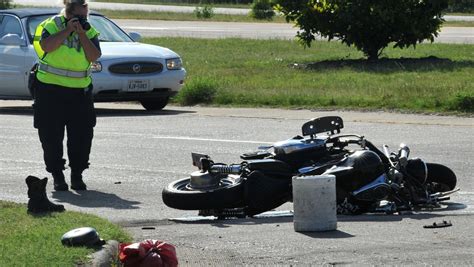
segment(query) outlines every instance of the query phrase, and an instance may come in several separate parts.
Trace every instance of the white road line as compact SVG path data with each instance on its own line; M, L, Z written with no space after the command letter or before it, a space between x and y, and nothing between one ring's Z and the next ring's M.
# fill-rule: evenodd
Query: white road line
M246 140L241 140L223 139L201 138L197 137L177 136L163 136L146 134L136 133L129 133L107 132L102 132L101 134L108 136L114 135L119 136L132 136L144 138L161 139L181 140L192 141L198 141L219 142L238 143L261 144L274 144L275 142L262 141Z
M261 144L273 144L273 142L258 141L244 140L240 140L220 139L214 139L204 138L184 137L183 137L163 136L153 136L154 139L164 139L183 140L203 141L218 142L238 143L242 143Z

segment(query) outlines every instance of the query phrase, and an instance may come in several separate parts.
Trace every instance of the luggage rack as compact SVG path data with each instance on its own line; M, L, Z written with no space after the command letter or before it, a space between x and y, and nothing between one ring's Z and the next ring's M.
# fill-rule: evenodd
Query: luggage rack
M302 128L302 132L303 136L309 136L313 139L318 133L322 133L326 132L330 135L339 134L344 126L342 118L338 116L327 116L313 119L303 124Z

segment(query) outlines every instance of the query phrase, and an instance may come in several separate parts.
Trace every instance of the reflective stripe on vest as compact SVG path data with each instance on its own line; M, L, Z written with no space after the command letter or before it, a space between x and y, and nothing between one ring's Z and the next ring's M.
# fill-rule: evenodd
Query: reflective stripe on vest
M81 78L88 77L91 73L90 69L86 71L74 71L56 68L40 62L39 66L39 70L43 71L57 75L68 77L77 78Z

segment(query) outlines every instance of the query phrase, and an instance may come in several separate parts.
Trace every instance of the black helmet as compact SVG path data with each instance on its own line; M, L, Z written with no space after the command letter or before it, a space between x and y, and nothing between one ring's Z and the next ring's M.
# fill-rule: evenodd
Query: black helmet
M68 246L85 246L90 247L97 246L101 246L105 244L104 240L100 239L98 232L94 228L88 227L83 227L81 228L77 228L67 232L62 236L61 241L63 245Z

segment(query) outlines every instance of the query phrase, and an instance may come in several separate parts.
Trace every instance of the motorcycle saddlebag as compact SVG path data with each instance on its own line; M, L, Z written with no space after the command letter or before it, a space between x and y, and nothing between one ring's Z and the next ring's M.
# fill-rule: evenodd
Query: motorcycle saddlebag
M244 189L245 204L247 204L246 213L251 216L257 214L274 209L291 199L291 179L279 179L268 176L259 171L253 171L247 177Z

